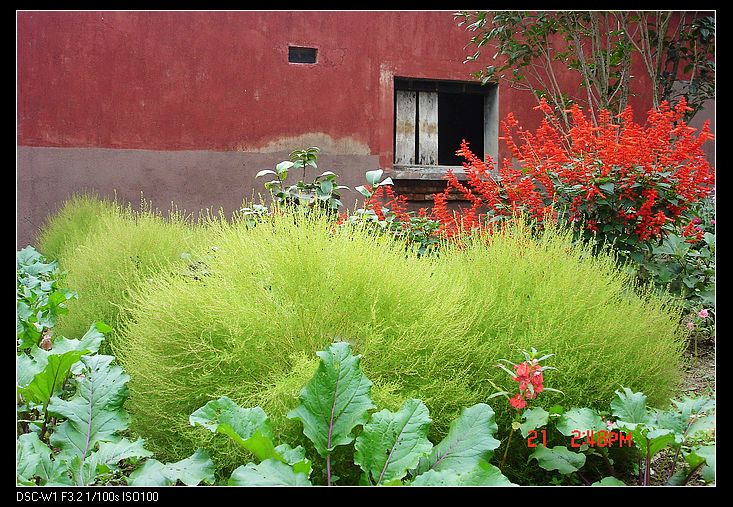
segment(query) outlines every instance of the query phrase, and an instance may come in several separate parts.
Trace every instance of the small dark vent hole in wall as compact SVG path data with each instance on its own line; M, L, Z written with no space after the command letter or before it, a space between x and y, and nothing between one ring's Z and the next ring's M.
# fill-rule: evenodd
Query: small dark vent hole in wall
M316 63L316 55L317 51L316 48L301 47L289 46L288 59L289 63L307 63L312 64Z

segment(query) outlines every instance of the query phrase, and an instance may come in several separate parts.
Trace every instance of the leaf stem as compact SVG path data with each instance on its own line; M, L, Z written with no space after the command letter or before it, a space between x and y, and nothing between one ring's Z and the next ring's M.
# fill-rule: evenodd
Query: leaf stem
M705 461L701 462L697 466L692 469L685 479L682 484L683 486L687 484L692 477L705 463Z
M503 455L501 463L499 467L502 472L504 467L512 437L515 430L516 429L512 428L507 443L504 454Z
M328 453L326 458L327 474L327 486L331 486L332 485L331 480L331 468L330 457L330 453Z
M602 453L601 454L602 457L608 468L611 475L615 477L616 476L616 472L613 466L608 457L608 450L604 448Z

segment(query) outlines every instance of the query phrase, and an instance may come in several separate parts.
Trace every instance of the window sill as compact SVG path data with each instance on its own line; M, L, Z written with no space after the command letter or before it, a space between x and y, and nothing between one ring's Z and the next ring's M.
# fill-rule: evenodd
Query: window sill
M448 169L452 169L454 174L458 180L466 180L467 178L464 170L462 166L426 165L394 165L392 171L389 175L395 180L444 180Z

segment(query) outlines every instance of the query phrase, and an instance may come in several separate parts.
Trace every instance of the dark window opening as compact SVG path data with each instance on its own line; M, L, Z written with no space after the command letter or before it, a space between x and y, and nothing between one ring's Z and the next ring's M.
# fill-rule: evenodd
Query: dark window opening
M316 63L316 56L317 52L316 48L301 47L289 46L288 57L288 61L291 63L307 63L312 64Z
M487 153L495 159L498 148L498 94L496 85L481 86L477 83L450 81L437 81L395 77L394 166L425 168L432 166L461 166L465 159L455 155L463 139L467 141L472 152L482 160Z
M484 152L484 96L471 94L438 93L438 165L461 166L465 159L454 154L460 147L463 138L467 141L472 152L482 159Z

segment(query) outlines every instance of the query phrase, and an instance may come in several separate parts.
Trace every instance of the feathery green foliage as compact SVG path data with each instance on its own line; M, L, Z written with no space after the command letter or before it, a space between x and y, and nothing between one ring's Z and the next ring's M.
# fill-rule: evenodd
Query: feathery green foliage
M556 355L557 372L548 373L545 383L567 394L546 393L548 404L560 400L564 406L606 407L621 384L646 393L651 403L664 404L676 385L682 344L677 322L680 312L642 290L639 296L630 288L631 278L614 267L613 258L573 245L565 232L549 229L533 240L527 227L520 223L490 238L469 238L463 247L449 246L432 258L419 258L388 237L376 237L360 227L338 229L315 211L306 215L276 215L253 227L242 219L210 221L206 229L208 238L194 255L209 254L206 277L182 277L172 269L158 270L151 283L138 284L125 304L124 338L115 350L129 374L131 425L157 453L169 460L184 458L198 447L207 448L224 476L248 458L243 450L211 433L198 431L189 425L188 415L211 400L227 396L241 406L261 406L270 416L275 434L316 454L302 436L300 425L285 415L295 407L301 387L308 382L316 366L315 353L339 337L350 342L373 386L370 394L377 405L396 412L409 397L423 399L434 421L429 436L439 442L461 408L483 402L508 379L495 365L499 358L513 356L518 349L533 347ZM512 418L506 402L494 402L500 429ZM81 300L88 298L77 281ZM62 265L70 272L83 267ZM122 229L116 239L123 243Z
M119 334L120 312L129 291L138 285L151 282L154 275L159 272L197 274L200 263L189 254L205 241L205 234L179 212L173 212L167 217L152 209L149 204L142 202L140 210L133 210L131 206L123 208L105 201L95 201L89 197L73 198L49 223L41 238L41 250L58 253L59 263L67 273L64 284L75 289L80 299L68 303L70 312L58 320L55 332L65 336L81 336L91 321L102 320L112 327L113 331L109 336L109 346L115 347ZM78 227L87 234L74 233L74 227Z
M40 251L49 259L61 259L67 257L67 250L72 250L84 243L88 236L94 234L104 217L114 216L120 212L118 203L105 198L101 199L91 193L77 193L67 200L58 211L49 216L38 237L37 242Z

